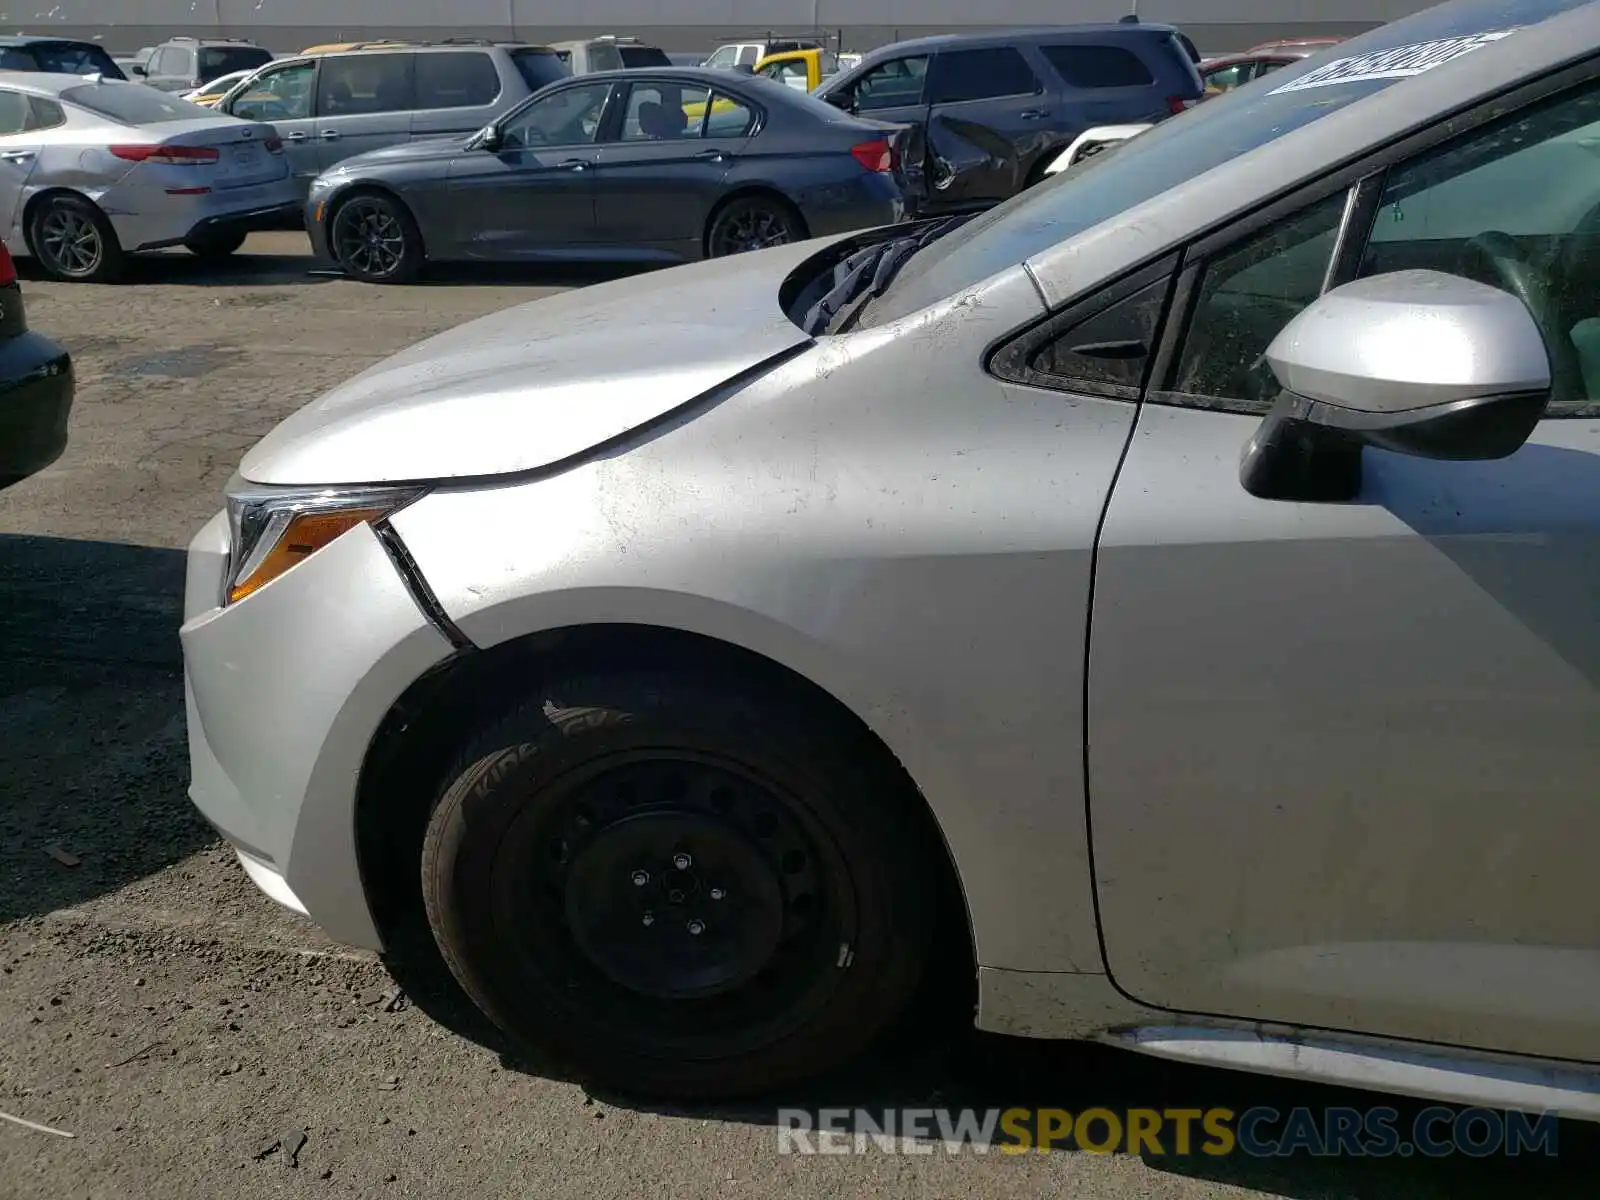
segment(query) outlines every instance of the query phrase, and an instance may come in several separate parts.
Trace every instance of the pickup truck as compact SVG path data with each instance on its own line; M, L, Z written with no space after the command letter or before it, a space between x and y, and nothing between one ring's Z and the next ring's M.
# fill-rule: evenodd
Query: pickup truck
M803 48L766 55L754 65L754 72L804 91L814 91L824 79L839 71L838 59L832 52L818 48Z

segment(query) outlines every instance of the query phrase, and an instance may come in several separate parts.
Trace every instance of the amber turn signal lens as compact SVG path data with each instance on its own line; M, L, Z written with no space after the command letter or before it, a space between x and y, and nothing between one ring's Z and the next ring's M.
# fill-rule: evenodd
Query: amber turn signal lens
M276 542L247 577L238 580L229 592L229 603L236 602L278 577L358 524L379 519L390 510L383 507L365 507L326 512L309 512L293 516Z

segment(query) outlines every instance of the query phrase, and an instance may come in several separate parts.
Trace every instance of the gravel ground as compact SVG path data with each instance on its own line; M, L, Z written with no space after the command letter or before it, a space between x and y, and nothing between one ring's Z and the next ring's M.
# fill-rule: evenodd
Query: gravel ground
M188 806L178 642L183 544L212 511L240 453L282 417L336 381L427 334L576 281L528 274L385 290L308 276L303 237L258 236L224 275L177 254L144 262L133 283L111 288L24 282L31 322L73 349L81 374L70 449L58 465L0 497L0 1111L77 1134L69 1140L0 1121L0 1197L435 1196L855 1196L1293 1197L1590 1195L1597 1142L1588 1126L1563 1125L1557 1162L1263 1160L1086 1155L780 1156L773 1111L781 1104L1120 1107L1372 1104L1373 1098L1158 1063L1087 1046L1026 1044L974 1034L930 1011L847 1077L762 1105L688 1111L584 1091L511 1059L447 984L419 976L404 996L377 960L343 950L258 895Z

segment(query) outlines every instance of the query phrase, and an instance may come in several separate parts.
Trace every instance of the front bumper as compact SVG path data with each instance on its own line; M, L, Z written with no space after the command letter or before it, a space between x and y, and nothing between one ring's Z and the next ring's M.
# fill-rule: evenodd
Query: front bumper
M385 715L412 682L451 653L451 646L420 610L373 529L359 526L239 603L219 608L229 539L226 514L218 514L195 538L189 548L183 644L191 771L190 798L210 823L234 846L252 879L273 899L307 915L338 941L375 951L383 947L363 890L356 845L355 804L360 771L372 739Z
M0 342L0 489L52 465L67 445L67 422L76 389L70 356L62 347L37 333L25 332ZM0 289L0 304L11 302L6 296L7 289Z

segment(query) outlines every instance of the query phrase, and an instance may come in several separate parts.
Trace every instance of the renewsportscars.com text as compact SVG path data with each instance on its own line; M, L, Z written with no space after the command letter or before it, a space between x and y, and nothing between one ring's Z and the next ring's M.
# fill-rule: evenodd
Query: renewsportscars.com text
M1242 1110L1223 1108L1092 1108L1076 1111L1054 1108L962 1109L779 1109L777 1116L778 1149L781 1154L1019 1154L1058 1151L1165 1156L1341 1157L1556 1156L1559 1124L1555 1115L1476 1108L1428 1107L1409 1117L1392 1107L1275 1108L1260 1106Z

